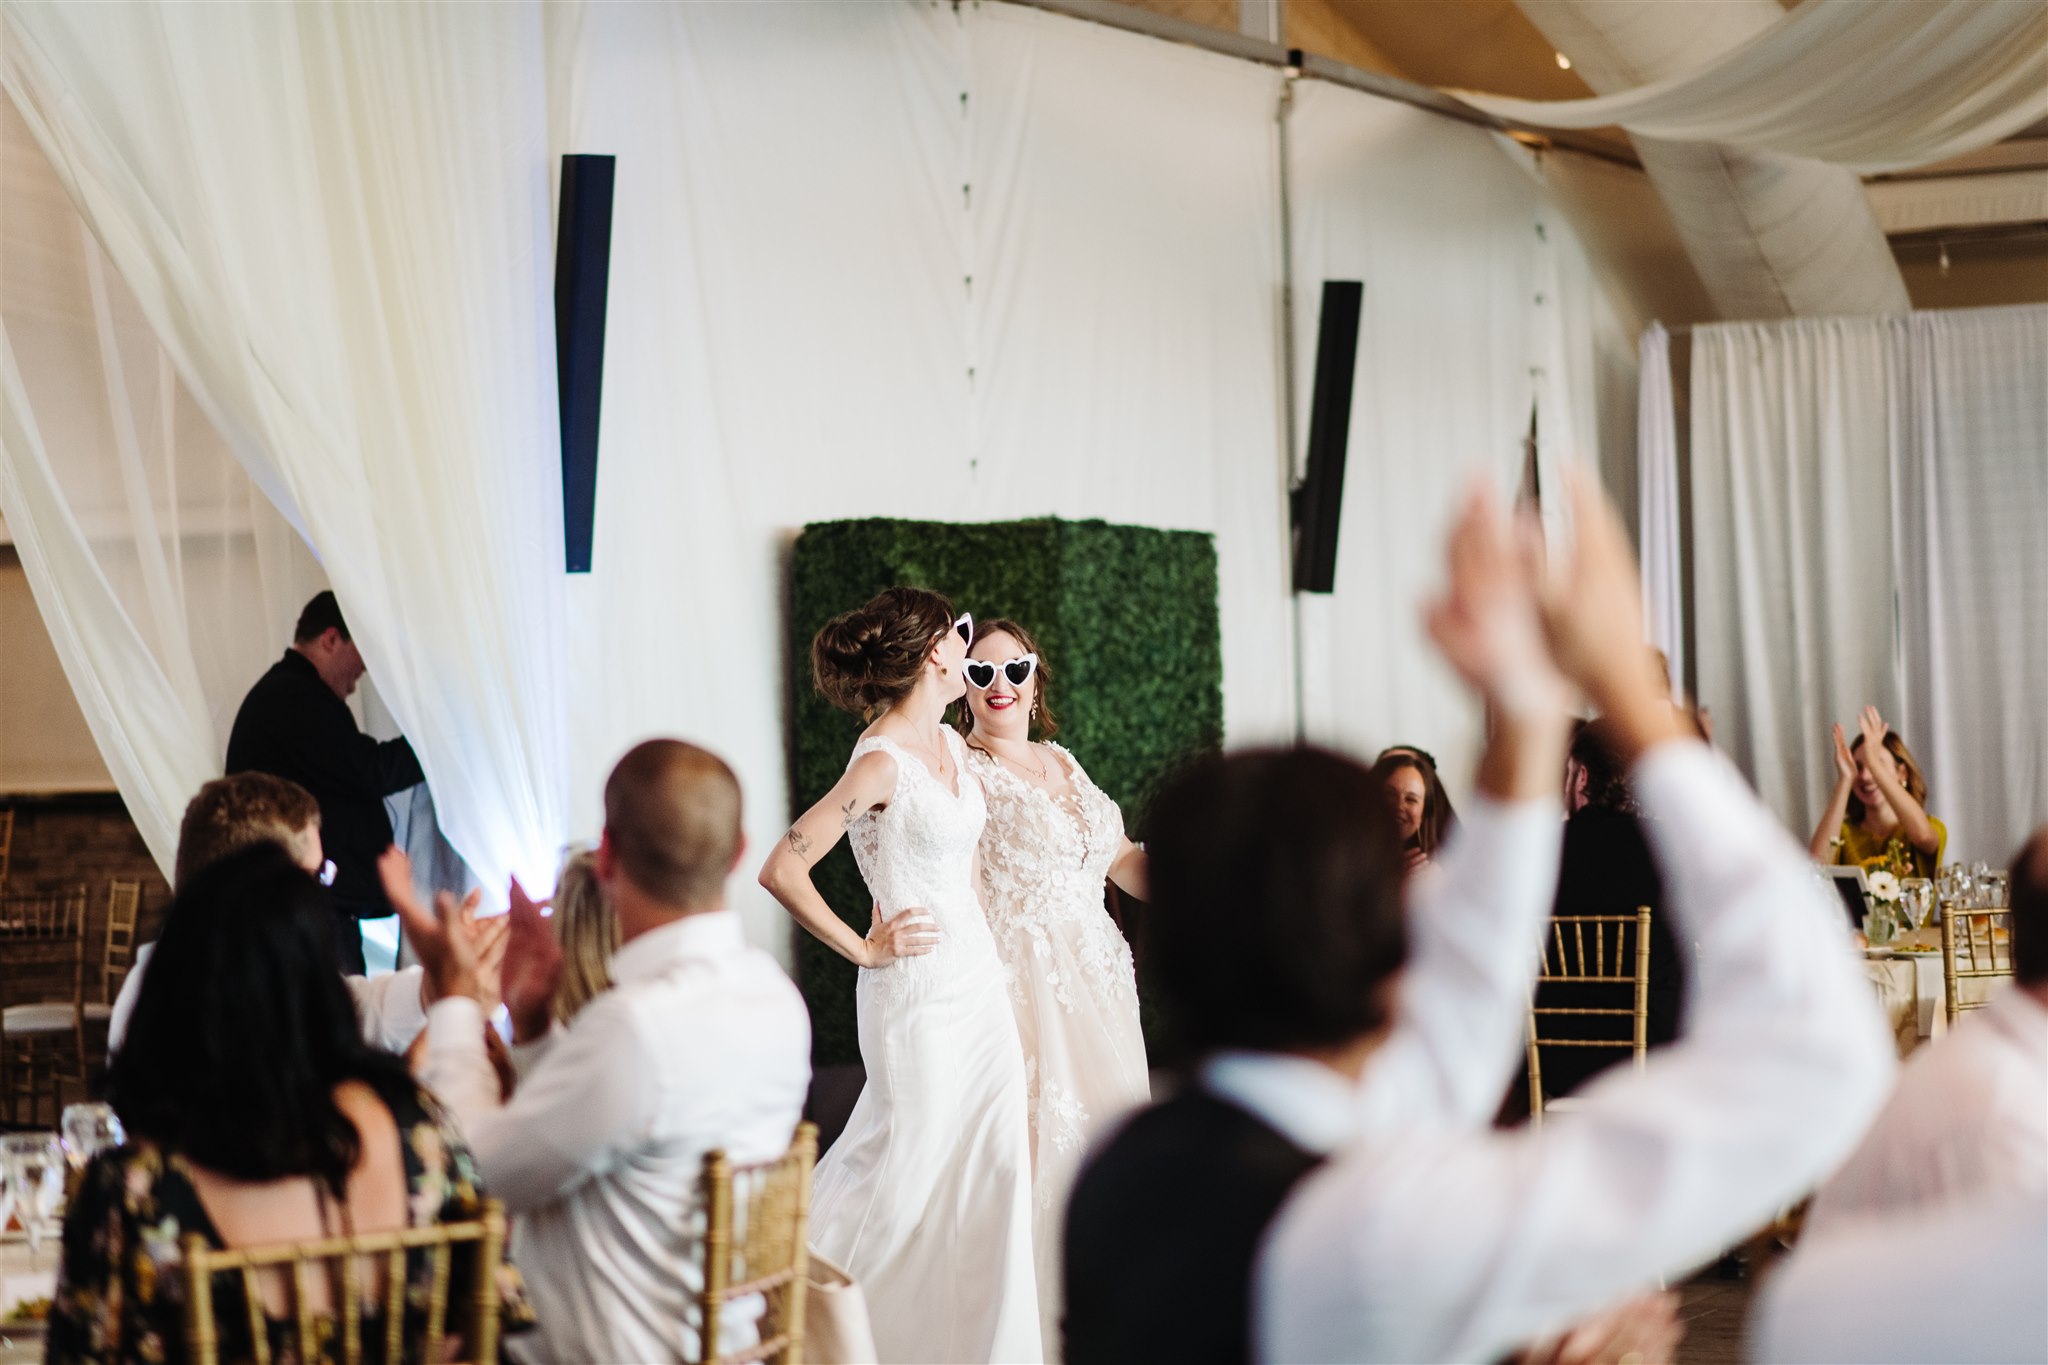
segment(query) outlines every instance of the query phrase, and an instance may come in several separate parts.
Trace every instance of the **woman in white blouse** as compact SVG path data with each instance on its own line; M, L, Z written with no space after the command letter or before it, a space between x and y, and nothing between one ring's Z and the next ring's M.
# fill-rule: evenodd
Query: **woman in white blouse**
M1024 1047L1033 1160L1033 1218L1040 1301L1048 1344L1058 1342L1061 1234L1068 1190L1090 1139L1100 1128L1150 1099L1148 1073L1131 952L1104 906L1105 881L1143 900L1147 893L1146 854L1125 836L1121 811L1062 746L1049 741L1059 726L1047 699L1051 673L1029 632L1011 620L982 622L967 661L968 756L987 796L988 816L980 844L981 889Z

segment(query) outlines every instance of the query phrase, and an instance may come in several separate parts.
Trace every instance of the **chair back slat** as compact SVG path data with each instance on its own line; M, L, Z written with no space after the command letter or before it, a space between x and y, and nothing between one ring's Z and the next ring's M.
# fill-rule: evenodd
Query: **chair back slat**
M1962 1012L1981 1008L1989 1001L1986 992L1976 991L1965 998L1963 982L2012 977L2013 973L2010 913L2008 908L1965 908L1945 904L1942 909L1942 944L1945 1021L1953 1026Z
M701 1315L702 1362L774 1361L779 1365L795 1365L801 1356L808 1263L807 1237L812 1174L816 1155L816 1126L807 1122L800 1124L789 1148L772 1162L735 1166L721 1150L706 1154L702 1175L706 1218ZM765 1302L756 1339L751 1346L735 1349L723 1342L723 1309L736 1299L757 1296Z
M15 812L12 808L0 809L0 897L4 897L11 865L11 852L15 821Z
M1544 1107L1541 1073L1541 1050L1549 1047L1631 1049L1636 1066L1641 1066L1647 1049L1647 1013L1650 967L1650 907L1640 907L1631 914L1561 915L1553 917L1549 942L1538 964L1537 984L1614 988L1614 1005L1538 1005L1533 990L1528 1011L1526 1054L1532 1118L1540 1123ZM1628 1038L1599 1037L1573 1031L1564 1021L1595 1018L1630 1019L1632 1024Z
M265 1304L263 1270L281 1267L290 1301L287 1320L302 1361L318 1360L323 1320L336 1322L342 1359L350 1365L361 1362L366 1289L361 1271L364 1258L383 1270L384 1360L392 1365L407 1359L440 1362L447 1353L449 1297L456 1248L474 1249L475 1291L462 1306L461 1339L469 1360L496 1361L500 1300L498 1274L505 1242L503 1209L496 1201L487 1201L478 1220L253 1248L216 1249L197 1234L185 1238L187 1346L195 1365L219 1365L221 1350L214 1296L215 1277L226 1272L238 1275L244 1298L251 1354L257 1365L269 1365L271 1322ZM406 1353L407 1254L423 1253L429 1261L430 1291L415 1353ZM321 1290L333 1291L338 1281L340 1304L330 1314L318 1300Z
M141 887L138 881L115 880L110 883L106 932L100 986L101 1004L112 1004L127 973L132 968L139 922Z

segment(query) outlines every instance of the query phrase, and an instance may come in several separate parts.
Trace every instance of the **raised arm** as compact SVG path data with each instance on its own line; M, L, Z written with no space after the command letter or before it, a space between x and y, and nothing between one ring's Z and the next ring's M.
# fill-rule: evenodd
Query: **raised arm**
M1841 725L1836 722L1831 731L1832 755L1836 777L1829 799L1809 841L1809 852L1813 861L1831 865L1836 859L1834 844L1840 838L1856 773L1856 763L1847 745Z
M1900 833L1917 849L1932 858L1941 852L1942 836L1919 801L1908 791L1891 752L1882 744L1887 728L1876 707L1869 704L1861 714L1860 725L1864 740L1863 755L1874 781L1898 818Z
M1894 1060L1873 1000L1798 847L1727 766L1679 731L1674 712L1642 679L1634 568L1619 521L1587 487L1572 486L1580 542L1572 570L1545 608L1555 657L1603 710L1628 756L1680 937L1699 944L1683 1039L1637 1070L1611 1072L1583 1093L1581 1109L1538 1130L1413 1134L1365 1145L1310 1178L1288 1205L1260 1262L1261 1354L1285 1360L1490 1358L1716 1252L1807 1189L1850 1149L1887 1089Z
M1370 1129L1482 1123L1496 1108L1515 1057L1543 920L1554 894L1562 826L1559 798L1569 693L1550 663L1536 609L1531 528L1513 528L1489 497L1475 491L1450 535L1448 591L1430 612L1430 630L1447 658L1487 704L1494 723L1478 769L1477 798L1436 862L1414 873L1409 883L1410 963L1403 976L1393 1031L1367 1070L1360 1095Z
M801 817L770 852L758 880L809 932L849 961L866 968L882 968L899 957L929 953L936 944L937 928L930 916L914 908L900 911L891 919L878 919L865 938L854 933L826 902L812 881L812 870L863 814L886 804L894 792L897 779L896 759L884 752L874 750L857 758L830 791Z

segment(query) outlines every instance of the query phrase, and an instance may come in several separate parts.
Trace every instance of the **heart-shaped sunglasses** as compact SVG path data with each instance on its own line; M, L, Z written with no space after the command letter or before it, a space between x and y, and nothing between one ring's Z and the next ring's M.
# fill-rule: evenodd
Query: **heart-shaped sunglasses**
M999 670L1013 687L1021 687L1032 678L1039 660L1035 652L1001 662L970 660L964 665L966 679L976 688L985 690L993 685Z

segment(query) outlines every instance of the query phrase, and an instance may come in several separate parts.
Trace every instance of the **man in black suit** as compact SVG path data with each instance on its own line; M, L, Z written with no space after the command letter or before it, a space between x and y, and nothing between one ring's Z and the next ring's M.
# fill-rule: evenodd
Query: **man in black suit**
M337 912L337 959L343 974L362 975L365 969L359 920L393 914L377 876L376 860L392 841L392 829L383 798L425 780L417 758L404 737L382 742L361 733L346 700L366 670L331 590L316 595L301 613L290 649L250 690L237 714L226 751L226 772L263 771L297 783L312 794L320 806L322 840L334 870L331 892Z

